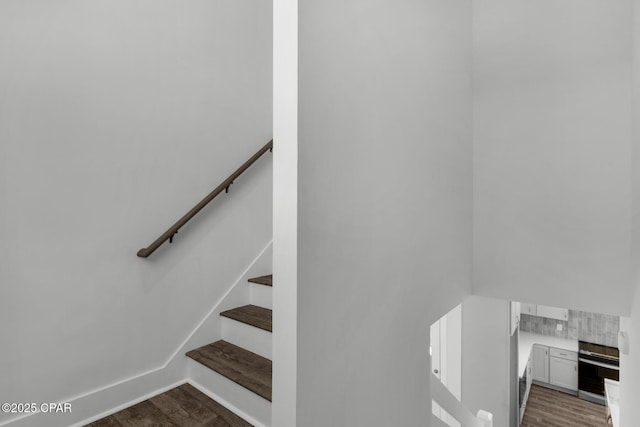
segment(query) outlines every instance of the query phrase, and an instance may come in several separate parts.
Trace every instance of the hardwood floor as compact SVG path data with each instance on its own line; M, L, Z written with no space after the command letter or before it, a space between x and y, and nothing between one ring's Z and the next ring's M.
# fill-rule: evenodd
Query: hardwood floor
M572 426L581 427L606 427L606 408L600 405L582 400L574 396L533 384L531 388L523 420L520 427L568 427Z
M231 412L189 384L184 384L180 386L92 423L84 427L141 427L145 426L188 427L251 427L253 426Z

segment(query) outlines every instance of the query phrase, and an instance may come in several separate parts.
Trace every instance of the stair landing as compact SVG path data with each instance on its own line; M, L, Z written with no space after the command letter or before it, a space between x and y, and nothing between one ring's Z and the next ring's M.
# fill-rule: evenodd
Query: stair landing
M201 392L187 383L182 385L87 425L86 427L140 427L144 426L193 427L215 426L220 427L253 427L253 426Z

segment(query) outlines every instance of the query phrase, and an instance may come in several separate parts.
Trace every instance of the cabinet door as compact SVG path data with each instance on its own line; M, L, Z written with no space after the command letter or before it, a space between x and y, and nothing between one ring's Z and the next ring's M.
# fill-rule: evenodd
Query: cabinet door
M535 316L537 315L537 308L536 304L522 303L521 306L521 313L524 314Z
M528 397L530 390L532 382L532 357L530 356L528 360L527 366L526 369L526 388L525 397Z
M537 308L537 316L542 317L554 319L568 321L568 309L548 306L538 305Z
M560 349L552 347L550 347L549 356L551 357L555 357L574 361L578 362L578 353L573 351Z
M511 309L511 318L510 323L511 327L510 332L512 336L519 324L520 318L520 302L512 301L510 305Z
M578 362L571 360L555 357L550 357L550 368L549 372L550 384L572 390L577 391L578 387L578 371L577 373Z
M534 344L532 351L532 360L533 380L545 383L549 383L549 347L536 344Z

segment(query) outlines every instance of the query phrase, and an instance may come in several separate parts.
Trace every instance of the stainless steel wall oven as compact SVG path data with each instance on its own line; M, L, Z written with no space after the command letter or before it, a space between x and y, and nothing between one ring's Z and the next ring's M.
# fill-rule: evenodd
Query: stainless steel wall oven
M616 348L579 341L578 388L580 398L605 405L604 379L607 378L615 380L619 380L619 350Z

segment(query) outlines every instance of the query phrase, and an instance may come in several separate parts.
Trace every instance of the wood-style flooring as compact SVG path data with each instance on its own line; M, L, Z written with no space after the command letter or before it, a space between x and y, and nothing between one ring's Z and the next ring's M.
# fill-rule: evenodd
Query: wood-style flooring
M252 427L252 425L239 417L189 384L184 384L175 388L92 423L84 427L149 427L154 426L175 427Z
M264 275L266 276L262 276L254 278L248 279L249 282L254 283L260 284L268 286L272 286L272 279L273 279L272 275Z
M272 332L272 310L254 305L246 305L221 312L220 315L267 331Z
M520 427L607 427L605 406L600 405L580 399L574 396L533 384L527 402L524 417Z

